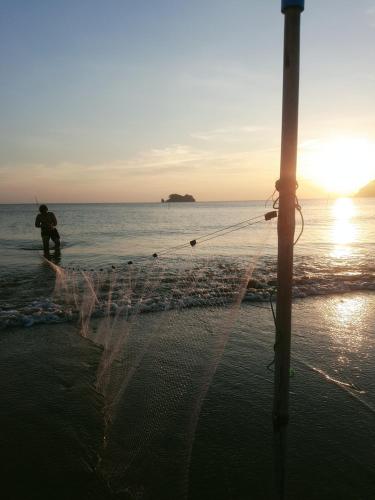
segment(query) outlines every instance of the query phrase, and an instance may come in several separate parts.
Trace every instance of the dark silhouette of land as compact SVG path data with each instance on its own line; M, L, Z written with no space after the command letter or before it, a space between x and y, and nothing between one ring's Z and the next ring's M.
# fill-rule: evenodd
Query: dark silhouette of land
M194 202L196 201L192 195L188 194L182 195L174 193L175 194L170 194L168 199L166 201L167 203L172 202Z
M358 197L375 197L375 180L373 180L357 192L355 196Z

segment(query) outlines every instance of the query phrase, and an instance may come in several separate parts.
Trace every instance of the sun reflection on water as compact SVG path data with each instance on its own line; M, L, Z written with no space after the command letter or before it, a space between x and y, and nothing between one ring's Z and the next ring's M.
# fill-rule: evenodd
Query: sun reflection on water
M332 329L331 333L335 340L335 345L344 347L345 351L356 352L360 347L363 341L363 328L359 327L363 323L363 318L367 310L367 302L365 297L361 296L341 298L333 300L327 313L330 317L334 317L336 322L337 328ZM345 354L341 353L339 360L342 364L345 364Z
M332 236L331 234L332 240L335 246L331 254L332 257L341 259L342 258L347 258L353 254L353 250L351 244L355 242L357 238L357 228L352 219L356 216L357 210L351 198L338 198L332 208L333 221Z

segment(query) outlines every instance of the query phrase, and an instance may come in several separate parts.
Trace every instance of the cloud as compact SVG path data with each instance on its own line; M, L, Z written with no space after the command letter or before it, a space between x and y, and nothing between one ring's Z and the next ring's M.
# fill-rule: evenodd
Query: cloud
M54 165L37 164L14 167L0 167L0 174L1 178L22 174L32 174L34 178L54 177L58 180L77 177L86 177L88 182L104 176L113 178L144 175L151 176L160 176L198 168L218 172L225 166L231 165L234 171L240 166L250 161L253 153L248 151L232 153L219 153L215 151L195 149L189 146L176 144L162 149L153 149L149 151L140 153L129 159L105 163L91 164L69 163L65 162Z
M244 87L248 90L250 86L256 85L262 79L268 78L259 72L250 71L244 64L234 63L230 60L225 63L208 66L204 65L196 65L183 72L178 76L178 80L181 86L191 88L197 88L208 91L217 90L237 90Z
M32 201L34 195L48 202L57 201L131 201L154 200L178 189L198 194L200 199L244 199L259 196L261 199L267 185L272 186L277 169L278 157L274 150L226 152L222 153L214 150L194 148L186 145L177 144L164 148L157 148L139 153L128 159L105 163L85 164L65 162L53 165L33 164L14 166L0 166L0 201Z
M244 126L236 126L219 128L208 131L202 132L196 132L189 135L193 138L208 142L213 142L217 141L230 143L241 142L249 135L262 131L266 130L266 127L262 126L254 125L248 125Z

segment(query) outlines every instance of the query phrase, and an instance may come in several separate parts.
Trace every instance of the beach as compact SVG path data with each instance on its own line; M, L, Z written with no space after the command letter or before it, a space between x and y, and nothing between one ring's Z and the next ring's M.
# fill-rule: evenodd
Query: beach
M174 499L186 494L186 473L189 477L188 495L191 499L266 498L272 497L272 418L273 373L266 367L272 359L273 328L271 312L244 304L204 399L191 443L191 416L206 380L207 358L197 329L193 346L191 335L176 335L179 325L195 324L197 315L194 309L173 313L173 326L164 318L146 352L142 363L121 395L106 446L103 452L103 397L95 390L96 376L103 348L79 336L76 325L41 325L26 329L10 329L2 333L0 366L2 386L1 427L5 441L3 449L5 485L12 498L147 498ZM288 464L288 498L328 498L369 499L374 489L374 335L373 328L375 296L368 292L297 300L294 309ZM345 314L345 326L338 324L334 310ZM158 321L157 315L152 319L148 313L147 322ZM109 478L113 492L109 491L106 482ZM187 463L191 444L191 464ZM204 316L210 319L210 310Z
M32 225L36 209L31 205L1 205L1 235L0 373L2 402L0 414L4 453L2 462L8 499L112 499L189 500L268 499L273 495L273 444L272 437L273 367L275 329L270 302L275 303L276 253L276 223L263 217L269 210L262 201L225 203L163 204L56 205L53 209L58 217L63 249L58 259L51 251L50 261L40 256L41 240ZM374 489L374 328L373 201L364 200L303 201L304 231L295 249L293 321L288 450L288 499L343 498L357 500L370 498ZM298 221L296 235L302 230Z
M1 392L2 468L4 498L14 499L61 498L101 498L100 492L101 485L93 473L102 436L101 397L94 391L95 371L100 349L81 339L74 330L61 325L53 327L40 326L32 330L14 330L1 334Z

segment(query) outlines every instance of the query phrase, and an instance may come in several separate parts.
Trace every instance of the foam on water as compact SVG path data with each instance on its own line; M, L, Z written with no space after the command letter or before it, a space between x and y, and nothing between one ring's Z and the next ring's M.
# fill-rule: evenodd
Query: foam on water
M165 260L159 264L164 268L134 265L93 271L81 270L66 270L56 267L69 285L74 288L77 295L86 287L90 287L92 292L100 295L95 302L92 313L93 317L103 317L109 308L114 315L120 311L123 316L135 313L149 313L178 308L205 307L230 304L236 292L238 283L244 272L243 262L217 258L209 260L194 260L193 265L187 266L186 260L172 261ZM315 296L348 293L358 291L375 291L374 268L367 266L362 270L358 268L355 272L344 269L340 269L333 273L328 269L310 267L303 263L297 264L292 296L297 299ZM68 321L78 317L80 304L72 302L67 304L61 294L56 294L52 297L42 297L20 305L9 300L0 310L0 328L19 326L29 327L35 324ZM243 300L249 303L267 303L271 297L275 298L276 280L273 262L271 267L269 259L265 259L258 267L249 282ZM142 298L140 294L147 281L152 282L152 291ZM111 297L106 296L111 288ZM114 278L114 284L109 282Z
M60 264L77 291L90 284L108 281L108 272L115 266L116 281L109 306L113 312L119 309L125 314L136 312L156 312L179 307L203 307L231 303L236 284L246 266L246 260L257 253L260 240L269 229L267 225L252 226L197 246L191 263L190 250L167 254L158 260L164 271L150 277L144 258L155 250L182 243L245 219L263 214L265 210L263 202L238 202L234 203L201 203L166 207L159 204L109 205L60 205L51 208L57 215L64 244ZM295 249L295 276L293 294L295 298L361 291L375 291L375 266L372 258L375 248L375 236L372 223L374 204L372 200L353 200L353 214L344 219L342 211L337 211L335 201L311 201L302 203L305 220L305 230ZM55 274L38 256L41 245L38 233L34 227L35 205L2 205L0 209L3 216L0 220L1 237L0 244L0 328L70 320L78 315L78 303L67 304L57 294L53 295ZM244 297L247 303L266 302L274 294L276 281L276 225L272 224L269 239ZM137 294L147 279L161 281L139 304ZM93 305L93 315L101 316L108 306L104 287L99 301ZM134 263L132 272L127 268L129 259ZM134 289L126 298L122 291ZM195 287L190 286L193 278L197 281Z

